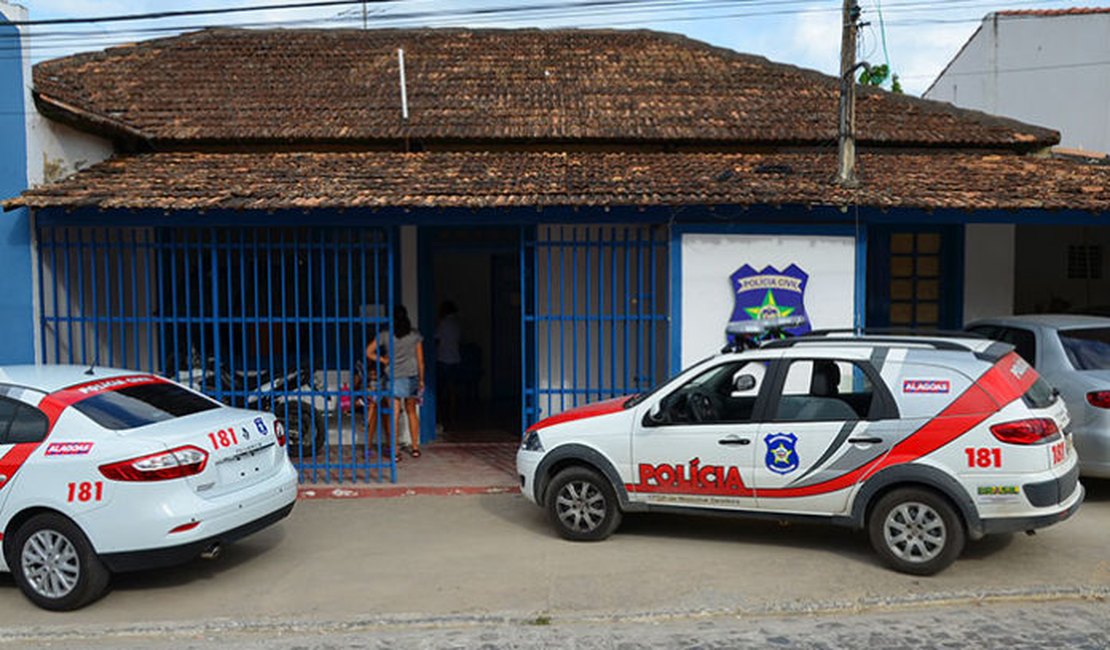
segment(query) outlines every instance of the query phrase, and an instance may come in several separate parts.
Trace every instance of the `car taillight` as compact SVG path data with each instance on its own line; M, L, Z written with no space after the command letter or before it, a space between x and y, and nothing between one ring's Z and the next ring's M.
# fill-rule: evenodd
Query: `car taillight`
M101 474L109 479L123 481L157 481L175 479L195 475L203 471L209 458L207 452L195 446L187 445L163 452L103 465L99 467Z
M1087 401L1093 406L1105 409L1110 409L1110 391L1094 391L1086 394Z
M279 419L275 419L273 426L277 441L280 446L284 447L286 443L286 434L283 421Z
M1032 418L992 425L990 429L995 438L1003 442L1025 445L1037 443L1055 434L1059 431L1054 420L1047 418Z

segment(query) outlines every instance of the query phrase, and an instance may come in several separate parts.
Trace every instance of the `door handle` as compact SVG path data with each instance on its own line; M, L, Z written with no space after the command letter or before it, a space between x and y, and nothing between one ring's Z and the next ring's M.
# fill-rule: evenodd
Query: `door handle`
M849 443L862 444L876 444L884 442L882 438L874 437L860 437L858 438L849 438L848 441Z
M717 442L721 445L747 445L751 443L751 439L732 437L721 439Z

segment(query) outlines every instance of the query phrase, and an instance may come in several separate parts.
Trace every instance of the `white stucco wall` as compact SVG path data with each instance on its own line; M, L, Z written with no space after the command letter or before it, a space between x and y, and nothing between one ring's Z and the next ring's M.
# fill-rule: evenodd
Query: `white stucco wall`
M969 224L965 230L965 272L963 313L965 322L981 318L1013 315L1014 311L1015 279L1015 247L1016 227L1009 224Z
M853 237L819 236L687 234L682 237L681 357L683 368L719 351L726 342L724 332L734 308L734 299L730 276L747 263L758 271L769 265L781 271L794 263L809 275L803 299L806 312L814 329L845 328L853 326L855 307L855 243Z
M1062 16L989 16L961 51L923 96L930 99L950 102L958 106L1010 117L1062 131L1061 146L1110 153L1110 13L1088 13Z

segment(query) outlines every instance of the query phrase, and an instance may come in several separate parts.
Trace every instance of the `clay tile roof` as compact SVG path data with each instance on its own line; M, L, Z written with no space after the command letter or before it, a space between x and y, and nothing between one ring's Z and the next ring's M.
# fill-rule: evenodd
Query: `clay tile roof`
M859 158L860 190L844 190L832 182L836 153L756 153L466 152L387 153L383 152L294 152L238 153L161 152L120 157L100 163L59 182L31 190L6 203L4 207L189 210L204 209L270 210L328 208L472 208L572 206L786 205L829 206L865 205L879 208L962 209L1066 209L1102 211L1110 204L1110 166L1012 154L958 153L868 153Z
M715 47L679 36L646 31L580 30L249 30L213 29L43 62L34 67L34 87L41 111L84 128L173 145L219 142L314 143L420 140L466 141L633 142L827 144L836 140L838 84L836 78ZM1035 149L1059 142L1058 132L947 105L866 88L860 91L857 120L860 144ZM410 120L402 122L397 48L404 48Z

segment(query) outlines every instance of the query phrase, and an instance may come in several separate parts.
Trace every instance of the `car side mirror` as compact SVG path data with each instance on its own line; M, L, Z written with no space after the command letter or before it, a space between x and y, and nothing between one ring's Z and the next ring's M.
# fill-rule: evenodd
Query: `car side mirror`
M649 410L645 414L644 421L644 425L649 426L653 426L662 424L665 422L665 418L663 414L661 401L651 406Z
M746 392L756 388L756 379L753 375L747 374L743 374L736 377L734 381L734 392Z

